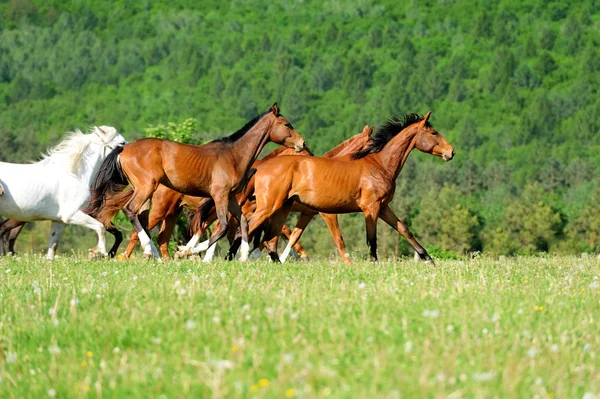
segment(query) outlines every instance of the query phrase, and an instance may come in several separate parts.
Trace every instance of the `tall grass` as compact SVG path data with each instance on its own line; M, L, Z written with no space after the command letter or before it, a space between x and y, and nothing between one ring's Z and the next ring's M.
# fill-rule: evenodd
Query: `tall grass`
M600 280L600 262L594 257L507 258L501 261L483 258L472 261L439 261L436 267L407 261L357 262L353 267L327 261L279 265L263 262L245 264L178 262L160 264L146 261L116 262L112 261L92 262L68 256L49 262L32 256L0 259L0 397L107 397L182 398L186 397L311 398L337 397L404 398L420 397L485 398L496 397L589 398L600 394Z

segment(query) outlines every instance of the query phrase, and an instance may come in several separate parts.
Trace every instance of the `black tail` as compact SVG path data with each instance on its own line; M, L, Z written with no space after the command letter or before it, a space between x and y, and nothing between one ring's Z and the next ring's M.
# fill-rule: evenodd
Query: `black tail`
M194 213L190 221L189 226L190 234L194 234L203 230L203 225L207 220L209 216L215 205L213 198L209 198L202 203ZM205 226L206 229L209 226Z
M88 214L95 214L102 209L106 200L107 196L121 192L129 184L121 168L119 160L119 154L123 151L123 147L119 146L110 153L103 162L90 188L92 195L90 202L87 208L84 212Z

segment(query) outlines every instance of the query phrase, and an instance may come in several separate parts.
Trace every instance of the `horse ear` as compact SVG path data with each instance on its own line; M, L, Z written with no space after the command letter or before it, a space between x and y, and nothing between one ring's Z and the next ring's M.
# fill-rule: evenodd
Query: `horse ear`
M429 117L430 119L431 111L429 111L424 117L422 121L423 126L424 125L427 124Z
M371 136L374 130L374 125L370 127L368 132L368 136Z
M276 102L270 107L270 111L272 111L275 116L279 116L280 112L279 108Z
M103 127L97 126L95 127L99 134L106 137L107 133L106 131L101 128Z

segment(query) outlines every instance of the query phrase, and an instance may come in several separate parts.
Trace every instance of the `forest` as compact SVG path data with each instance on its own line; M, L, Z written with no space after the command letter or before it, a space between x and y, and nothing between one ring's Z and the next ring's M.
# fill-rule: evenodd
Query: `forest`
M452 143L457 154L449 164L415 150L399 177L392 207L429 251L437 257L460 257L480 250L497 256L546 252L576 253L600 251L600 52L600 5L598 1L512 0L373 1L369 0L207 1L175 0L94 2L90 1L12 0L0 2L0 161L29 162L60 141L66 132L98 125L114 125L129 141L150 135L200 144L235 131L275 101L318 156L368 125L378 126L393 116L432 111L432 125ZM358 256L367 252L362 214L341 216L341 225L349 252ZM307 249L321 256L335 256L335 248L324 223L315 219L301 239ZM382 222L378 227L380 254L390 256L410 255L410 246ZM64 253L93 246L94 233L68 226L61 248ZM44 249L48 224L29 225L16 249L23 251ZM177 239L182 240L186 229L181 225ZM119 223L126 230L132 228L121 218Z

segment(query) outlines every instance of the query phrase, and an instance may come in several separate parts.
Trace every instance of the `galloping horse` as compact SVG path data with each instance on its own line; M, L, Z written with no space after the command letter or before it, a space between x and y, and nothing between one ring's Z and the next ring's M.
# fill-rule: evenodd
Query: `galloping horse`
M160 139L141 139L124 146L121 153L108 158L103 164L93 187L94 197L90 209L101 208L107 193L114 193L114 187L129 183L134 191L131 199L124 208L125 213L137 232L145 254L158 258L158 251L139 221L138 214L141 208L161 184L181 193L196 196L210 196L215 201L218 218L221 224L218 234L211 238L211 244L226 234L228 223L228 210L240 223L242 234L242 260L247 259L248 251L247 222L234 195L243 189L251 166L267 142L271 141L301 151L305 146L304 140L293 127L290 122L281 115L277 104L273 104L269 109L249 122L237 132L232 135L201 146L188 145Z
M362 132L342 142L324 155L325 158L329 158L348 159L353 153L362 149L366 146L373 131L368 125L364 127ZM349 263L349 259L345 254L345 247L338 224L337 215L321 213L322 218L324 219L339 251L345 261ZM255 201L245 201L250 198L255 194L254 176L250 181L245 191L245 198L238 198L247 218L253 213L256 207ZM201 252L202 244L195 248L192 248L197 242L204 230L199 230L185 247L180 247L180 251L175 255L184 256ZM214 221L214 217L211 213L200 210L198 214L201 220L207 219L205 223L209 225ZM285 224L282 233L288 240L287 255L293 246L298 253L299 248L296 247L298 240L296 239L294 243L290 245L289 241L291 237L286 230ZM299 204L295 203L291 211L295 212L310 213L314 216L311 210ZM214 246L207 251L204 260L207 261L211 260L214 253ZM234 245L228 256L229 260L233 258L234 253L238 247ZM211 204L204 204L201 208L206 208ZM261 161L268 161L267 157ZM202 215L206 213L211 216ZM198 224L201 222L197 221L194 223ZM255 249L260 246L256 244Z
M107 256L104 233L105 229L102 224L80 210L90 198L90 184L98 172L101 164L127 141L112 127L93 127L91 134L84 134L79 131L72 133L65 140L49 151L42 161L31 164L20 164L0 163L0 174L5 193L0 199L0 215L22 222L36 220L51 220L51 234L47 256L50 260L54 256L60 235L66 223L80 225L96 231L98 238L98 250L102 255Z
M171 259L167 247L172 234L178 217L184 207L192 210L193 214L191 220L196 221L196 214L205 202L210 201L213 206L214 202L209 198L186 195L180 193L162 185L161 184L152 196L152 207L149 212L148 216L147 229L150 230L162 222L158 240L159 247L163 260ZM254 168L262 162L273 157L277 156L297 154L310 155L310 150L306 149L297 153L295 149L284 147L277 148L260 160L256 160L252 166ZM208 227L216 218L216 213L213 219L207 222L197 221L190 224L189 228L192 233L201 236ZM125 258L129 258L135 246L139 241L137 232L133 231L131 235L129 243L123 255ZM282 234L289 238L290 230L284 226L282 230ZM304 251L301 245L297 244L296 249L300 251ZM236 201L240 199L243 193L236 194ZM120 201L125 205L126 199ZM252 176L248 184L252 184ZM108 216L110 219L114 214L112 215Z
M424 118L412 113L403 119L394 118L382 126L371 138L367 147L355 153L350 161L337 159L313 157L282 157L273 159L259 166L255 175L257 209L249 220L249 234L253 233L268 217L272 219L264 241L273 260L278 260L276 249L277 237L273 232L278 231L295 201L315 211L327 213L342 213L363 212L366 224L367 240L372 260L377 260L376 224L379 217L409 241L423 260L432 261L426 250L419 244L404 223L400 221L388 205L395 193L395 182L410 153L414 148L449 161L454 157L455 151L445 138L429 124L430 111ZM289 243L293 245L295 239L293 235Z

